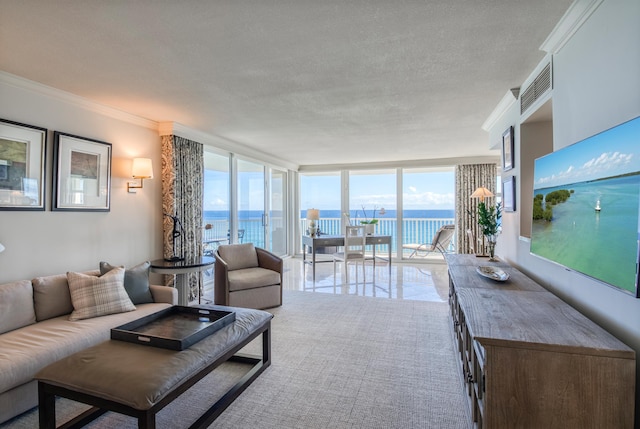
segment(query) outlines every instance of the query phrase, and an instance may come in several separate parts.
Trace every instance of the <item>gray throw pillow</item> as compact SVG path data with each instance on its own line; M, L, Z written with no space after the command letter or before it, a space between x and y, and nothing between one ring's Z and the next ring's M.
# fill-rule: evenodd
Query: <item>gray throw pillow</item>
M131 300L134 305L154 302L150 289L148 276L149 274L150 263L147 261L125 271L124 280L124 287ZM103 261L104 262L100 262L100 272L102 276L113 269L118 267Z

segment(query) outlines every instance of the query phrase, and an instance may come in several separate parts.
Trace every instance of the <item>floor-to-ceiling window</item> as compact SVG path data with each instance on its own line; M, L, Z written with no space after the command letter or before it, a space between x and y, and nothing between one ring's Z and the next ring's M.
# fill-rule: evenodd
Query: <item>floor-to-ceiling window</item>
M391 235L393 244L391 248L395 248L396 226L396 209L397 205L396 176L396 170L368 170L364 171L350 171L348 180L350 224L355 225L366 223L375 222L373 229L374 233L380 235Z
M287 209L286 205L287 197L287 172L283 170L271 169L269 189L269 215L267 219L269 244L269 250L277 255L284 256L287 252Z
M308 226L305 218L307 208L320 208L320 228L323 233L334 234L342 234L341 226L346 222L356 225L376 219L375 233L381 235L392 235L392 254L401 257L409 256L403 253L402 244L417 243L430 243L435 233L442 225L455 223L455 197L454 171L453 167L404 168L369 170L352 170L340 172L314 173L300 172L300 206L301 232L305 233Z
M307 234L308 222L306 219L306 213L308 209L318 209L320 218L317 222L320 234L331 235L339 235L341 230L341 177L340 172L329 172L327 173L301 173L299 176L299 197L300 219L300 230L302 234ZM302 248L301 242L297 248L297 252L300 252Z
M229 155L223 155L204 150L204 178L203 203L204 233L203 231L204 251L205 255L211 255L213 250L221 243L226 241L229 229L230 213L230 186L229 163Z
M236 189L237 195L237 228L232 228L231 237L233 243L252 243L257 247L265 248L265 176L265 165L241 159L237 159L237 185ZM236 229L235 235L233 229Z
M212 257L214 252L220 244L226 243L230 220L230 158L228 154L220 154L205 150L203 155L204 161L203 210L203 252L204 256ZM203 272L204 288L213 287L214 276L212 268Z
M402 244L417 243L429 244L440 227L446 224L453 224L455 219L455 195L454 172L453 168L441 169L413 168L402 169L402 211L401 215L402 235ZM403 251L402 256L407 257L412 251Z

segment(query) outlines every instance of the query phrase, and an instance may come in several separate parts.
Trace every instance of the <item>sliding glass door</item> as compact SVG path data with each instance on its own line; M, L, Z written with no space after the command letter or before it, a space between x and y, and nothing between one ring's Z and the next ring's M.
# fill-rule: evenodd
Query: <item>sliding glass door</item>
M350 224L359 225L365 224L374 233L378 235L392 235L392 249L396 249L396 235L397 231L396 216L397 199L396 184L396 170L369 170L365 171L349 171L349 202Z
M266 183L265 178L264 165L245 160L237 159L237 184L236 188L237 198L237 221L231 231L232 243L253 243L255 247L265 248L265 226L266 222L265 201L265 189Z
M422 168L402 169L402 211L401 218L402 234L401 245L408 244L422 244L429 245L439 228L447 224L455 224L455 189L454 172L452 168L434 169ZM403 249L402 258L409 257L412 253L412 249Z
M218 245L226 242L229 228L230 214L230 193L229 156L205 151L204 154L204 178L203 201L203 211L204 225L203 236L204 252L206 256L211 256L213 251Z
M270 183L268 188L269 200L269 215L266 219L269 245L268 249L276 255L282 256L287 254L287 225L286 218L287 212L286 208L287 182L287 171L272 169L270 176Z

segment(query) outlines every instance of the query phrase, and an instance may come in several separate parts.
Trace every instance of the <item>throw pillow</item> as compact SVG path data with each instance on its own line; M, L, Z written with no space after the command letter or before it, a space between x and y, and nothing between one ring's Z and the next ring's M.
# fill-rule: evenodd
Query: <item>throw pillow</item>
M135 310L135 307L131 301L124 288L124 268L117 268L100 277L91 276L80 273L68 272L67 275L71 299L74 309L69 318L71 320L78 320Z
M154 302L150 289L149 282L149 273L150 263L147 261L129 269L125 270L124 281L124 287L132 302L135 305ZM102 276L117 267L105 262L100 262L100 272Z

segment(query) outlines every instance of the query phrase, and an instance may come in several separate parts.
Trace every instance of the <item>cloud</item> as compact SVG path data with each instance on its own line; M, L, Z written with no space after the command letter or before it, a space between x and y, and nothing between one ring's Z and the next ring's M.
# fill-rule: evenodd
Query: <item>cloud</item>
M613 175L617 174L623 170L625 166L630 164L633 159L633 153L605 152L597 156L592 158L585 162L577 169L572 165L568 166L566 169L546 177L540 178L535 183L536 187L548 187L591 180L601 177L606 177L607 174Z

